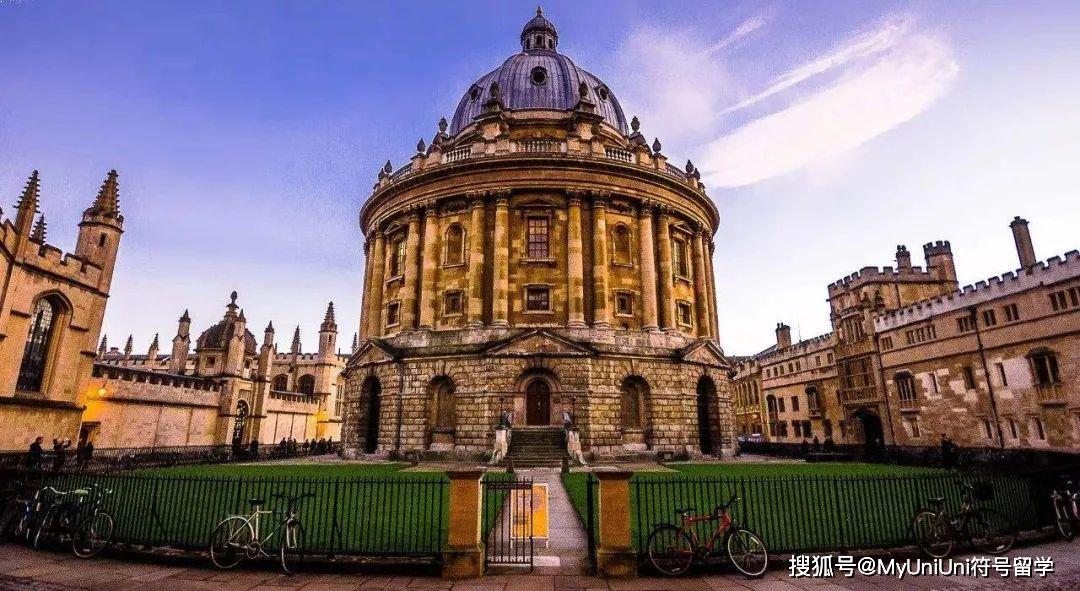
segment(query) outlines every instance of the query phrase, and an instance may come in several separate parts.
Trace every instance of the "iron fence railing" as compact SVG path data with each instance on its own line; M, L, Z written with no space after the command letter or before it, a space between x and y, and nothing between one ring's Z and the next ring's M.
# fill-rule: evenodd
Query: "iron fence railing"
M247 462L336 453L340 450L340 442L320 440L315 441L253 446L249 445L166 446L108 448L98 448L87 454L73 447L58 453L50 451L37 455L17 451L0 452L0 469L11 469L38 470L46 472L102 472L196 464L211 464L243 461Z
M279 493L291 497L309 493L315 496L300 503L298 515L306 534L305 548L309 555L330 557L340 555L380 557L413 557L440 560L448 526L449 481L443 473L412 473L407 476L312 478L264 477L248 478L186 477L134 474L83 474L35 475L20 471L16 473L0 472L0 476L22 484L19 494L26 495L46 485L65 491L94 485L111 490L103 506L116 522L113 543L122 548L207 550L211 533L220 521L231 515L251 515L251 499L262 499L263 509L277 512L263 517L262 530L272 530L287 502L272 495Z
M1003 475L960 476L952 472L940 475L876 476L732 477L636 476L631 482L632 521L636 546L640 552L647 547L647 538L653 528L660 523L678 523L677 508L692 508L695 513L708 513L734 496L739 499L732 509L737 521L758 533L772 552L793 552L855 550L900 547L913 544L909 522L916 508L927 506L931 497L944 497L949 507L956 511L960 505L964 483L985 482L994 488L993 500L979 504L1003 512L1019 530L1033 529L1044 522L1035 505L1043 489L1032 478ZM716 522L700 522L698 536L707 540Z

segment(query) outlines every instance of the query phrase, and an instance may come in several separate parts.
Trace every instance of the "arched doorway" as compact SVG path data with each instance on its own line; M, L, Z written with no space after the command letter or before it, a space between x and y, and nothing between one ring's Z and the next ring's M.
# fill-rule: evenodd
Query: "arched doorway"
M702 376L698 383L697 390L697 416L700 450L702 454L711 455L714 449L715 441L711 411L715 407L716 389L714 382L707 376Z
M362 392L367 401L367 411L366 416L367 422L365 433L364 452L370 454L376 452L378 447L379 425L381 405L381 385L379 381L376 377L369 377L364 383L362 387Z
M880 447L884 444L884 437L883 426L880 417L875 413L866 409L859 409L852 414L853 418L857 419L861 433L859 435L862 441L868 449Z
M525 391L526 415L526 425L551 425L550 414L551 392L549 384L545 380L537 378L530 381L527 385Z

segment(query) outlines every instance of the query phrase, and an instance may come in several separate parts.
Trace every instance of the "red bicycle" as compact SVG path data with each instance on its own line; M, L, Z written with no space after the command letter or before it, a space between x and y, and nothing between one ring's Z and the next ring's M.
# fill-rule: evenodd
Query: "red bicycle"
M768 567L768 550L758 535L735 522L729 510L739 499L734 496L709 514L693 515L693 508L677 509L682 525L662 524L655 527L648 538L647 547L649 561L658 572L668 576L677 576L686 572L696 560L704 561L725 553L736 569L748 578L760 578ZM702 545L693 524L705 521L718 521L717 525L708 540Z

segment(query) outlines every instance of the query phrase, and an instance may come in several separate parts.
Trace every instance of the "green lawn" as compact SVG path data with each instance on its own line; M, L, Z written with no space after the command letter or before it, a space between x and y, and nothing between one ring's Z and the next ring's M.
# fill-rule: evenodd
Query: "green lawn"
M307 534L306 546L313 552L390 555L441 553L447 532L449 481L444 472L402 472L403 464L286 465L282 464L189 466L144 470L126 474L61 476L57 486L70 488L93 480L115 491L106 505L116 522L116 540L139 545L179 547L185 549L205 549L214 526L227 515L250 512L249 498L262 498L268 510L283 510L283 502L272 498L273 493L292 495L315 493L315 497L305 501L298 512ZM263 516L263 528L273 523L272 516Z
M735 464L687 464L673 464L674 472L638 472L631 482L631 521L633 538L638 548L644 548L648 533L656 524L676 522L676 508L692 508L698 513L705 513L735 496L740 499L733 510L737 520L755 530L774 551L799 551L887 547L909 544L908 524L914 509L925 504L928 497L945 496L951 507L959 507L961 476L941 470L876 464L837 463ZM1021 526L1034 522L1026 481L1005 476L979 477L992 482L996 491L995 500L987 504L1008 514ZM584 512L586 473L572 473L563 477L572 501L581 516ZM710 534L709 524L701 524L700 537Z

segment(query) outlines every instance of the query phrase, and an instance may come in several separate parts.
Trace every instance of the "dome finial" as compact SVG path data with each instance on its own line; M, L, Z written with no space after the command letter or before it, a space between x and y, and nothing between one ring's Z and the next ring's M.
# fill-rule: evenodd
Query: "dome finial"
M542 6L538 4L536 11L536 16L543 16L543 13Z

